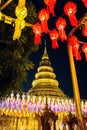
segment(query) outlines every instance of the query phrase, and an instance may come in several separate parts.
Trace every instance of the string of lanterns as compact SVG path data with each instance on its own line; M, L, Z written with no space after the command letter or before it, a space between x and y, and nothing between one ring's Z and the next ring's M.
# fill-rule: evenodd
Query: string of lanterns
M66 19L62 18L64 17L60 17L56 20L55 27L55 28L51 30L49 30L48 23L48 21L50 17L50 15L55 16L54 7L55 9L56 0L44 0L44 2L46 5L46 7L41 9L38 14L39 22L33 25L28 23L24 20L27 15L27 8L25 6L26 0L19 0L18 3L18 5L15 10L15 14L17 18L15 19L11 17L7 16L0 12L0 19L1 21L4 15L4 22L7 23L12 24L13 21L14 23L14 29L13 40L19 39L21 35L22 31L22 30L25 26L32 27L32 28L34 35L34 42L37 46L39 44L41 40L41 35L42 37L43 33L49 34L50 38L52 42L52 48L55 49L59 47L58 42L59 38L62 42L67 41L67 43L71 45L72 49L73 55L77 61L82 59L80 53L80 47L81 49L81 50L85 55L86 61L87 63L87 43L81 44L80 45L80 42L77 37L73 34L74 35L68 36L66 34L65 29L67 25ZM77 6L75 2L69 1L64 6L64 13L69 19L71 26L74 27L78 26L79 22L76 17L75 13L77 12ZM87 37L87 20L86 18L85 22L81 23L83 24L82 29L82 35L86 37ZM82 1L84 5L86 9L87 7L87 0L82 0ZM13 0L7 0L9 1L6 6ZM81 47L79 46L81 45Z

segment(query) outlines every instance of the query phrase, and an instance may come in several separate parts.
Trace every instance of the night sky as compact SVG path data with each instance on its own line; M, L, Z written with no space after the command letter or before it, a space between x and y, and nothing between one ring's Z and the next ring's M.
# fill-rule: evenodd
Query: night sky
M33 86L31 84L34 78L34 76L37 71L37 69L41 60L42 55L44 50L44 40L46 39L47 46L47 50L50 60L52 64L52 66L56 75L56 78L59 82L59 86L64 92L66 94L71 97L73 97L73 93L72 84L71 78L69 65L68 56L67 50L66 43L62 43L61 41L57 41L59 42L59 48L55 50L53 50L51 46L51 42L49 37L50 36L46 35L42 37L42 42L38 51L34 53L30 56L30 58L33 62L35 64L35 68L34 69L29 71L28 74L28 79L26 83L24 85L24 90L27 91ZM87 64L85 60L84 56L82 56L82 60L80 61L76 61L75 59L75 63L77 75L79 87L80 93L82 99L87 99ZM65 4L67 0L58 0L57 5L56 3L55 10L56 15L53 19L53 17L50 18L49 23L49 27L50 29L54 28L55 24L55 20L60 16L63 15L63 7ZM72 1L76 2L78 10L78 13L77 16L79 20L87 10L87 9L85 9L83 4L80 0L76 1L74 0ZM37 1L34 0L32 1L35 6L37 10L37 12L43 7L45 6L44 2L41 0L39 0ZM80 36L79 37L79 40L85 40L83 41L87 42L87 37L85 38L83 38L78 31L76 35ZM69 32L71 28L69 24L68 27L66 29L67 32Z

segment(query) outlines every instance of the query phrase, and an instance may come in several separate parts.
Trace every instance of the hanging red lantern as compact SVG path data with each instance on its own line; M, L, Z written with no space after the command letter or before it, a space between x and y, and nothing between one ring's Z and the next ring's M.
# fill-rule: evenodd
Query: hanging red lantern
M77 5L73 2L67 2L64 7L64 12L69 18L70 22L72 26L76 26L78 22L76 17L75 14L77 10Z
M87 37L87 22L82 29L82 32L83 36Z
M68 42L71 46L72 48L73 56L74 56L76 60L81 60L81 57L79 51L79 47L80 45L78 40L76 36L73 35L73 36L68 37Z
M54 10L56 2L56 0L44 0L44 1L47 6L47 8L50 12L50 14L51 12L54 17L55 15Z
M87 44L84 44L82 47L82 52L85 53L86 63L87 61Z
M54 49L58 48L58 42L57 41L58 37L58 33L54 28L51 32L50 30L50 37L52 41L52 48Z
M38 23L36 23L33 27L33 31L35 35L34 42L37 46L40 42L41 40L41 25Z
M82 0L83 3L86 8L87 8L87 0Z
M57 30L58 28L59 36L62 42L67 39L67 38L64 28L65 30L66 24L66 20L64 18L60 17L61 18L57 19L56 24Z
M47 33L48 31L48 23L47 22L49 18L49 11L44 9L41 9L38 16L41 22L41 29L43 34L43 32Z

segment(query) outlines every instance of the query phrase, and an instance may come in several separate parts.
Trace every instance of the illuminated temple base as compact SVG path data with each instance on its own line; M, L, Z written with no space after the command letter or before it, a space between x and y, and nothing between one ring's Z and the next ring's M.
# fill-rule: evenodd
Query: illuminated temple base
M35 96L29 97L31 96L26 96L26 100L25 97L25 96L23 93L22 98L9 97L6 99L1 101L0 104L1 113L5 114L6 115L11 115L16 116L20 115L20 116L26 113L27 114L31 112L42 112L45 106L45 105L47 101L48 107L49 108L53 111L56 112L69 112L69 111L74 114L75 112L75 104L73 100L74 99L63 98L47 97ZM82 112L83 114L87 114L87 102L86 100L82 100L81 103L82 108Z
M40 121L40 116L43 112L47 101L48 107L48 108L52 110L58 117L58 119L56 121L56 130L63 130L63 125L62 120L64 116L67 116L69 111L73 114L75 114L75 104L73 100L74 99L60 98L48 97L44 97L38 96L40 97L31 96L33 97L26 96L26 99L24 94L23 94L21 99L19 96L14 98L11 93L11 96L4 100L0 102L0 113L1 117L0 120L0 130L42 130L41 119ZM82 99L81 103L82 109L82 113L86 115L87 115L87 101L83 101ZM53 123L53 121L51 121L51 130L54 130ZM65 129L68 130L68 129L69 128Z

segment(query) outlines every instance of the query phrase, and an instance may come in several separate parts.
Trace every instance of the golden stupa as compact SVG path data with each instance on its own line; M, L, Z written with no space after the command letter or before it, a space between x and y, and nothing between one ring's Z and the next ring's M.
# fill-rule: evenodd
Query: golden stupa
M37 70L37 73L35 74L35 78L32 83L32 87L33 86L28 92L29 95L34 96L50 96L53 97L51 96L63 97L61 98L65 97L66 97L66 96L62 90L58 87L59 85L59 83L56 79L56 75L53 71L53 69L51 65L51 62L50 62L46 47L46 46L45 44L44 52L42 56L42 58L39 64L39 66Z

